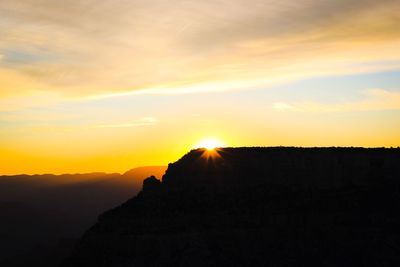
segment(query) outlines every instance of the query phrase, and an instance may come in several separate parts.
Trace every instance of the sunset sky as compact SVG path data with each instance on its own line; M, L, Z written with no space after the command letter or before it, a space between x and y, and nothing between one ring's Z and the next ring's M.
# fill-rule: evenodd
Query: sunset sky
M51 0L0 0L0 174L67 173L98 171L122 172L134 167L148 165L165 165L177 159L207 138L213 138L228 146L400 146L400 0L213 0L106 0L102 1L86 0L55 1Z

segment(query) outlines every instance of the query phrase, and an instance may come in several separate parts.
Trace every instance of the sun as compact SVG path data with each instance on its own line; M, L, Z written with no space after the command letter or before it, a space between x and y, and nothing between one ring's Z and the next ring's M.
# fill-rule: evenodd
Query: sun
M208 138L200 141L195 147L196 148L204 148L210 151L211 151L218 147L222 147L225 145L220 140L213 138Z

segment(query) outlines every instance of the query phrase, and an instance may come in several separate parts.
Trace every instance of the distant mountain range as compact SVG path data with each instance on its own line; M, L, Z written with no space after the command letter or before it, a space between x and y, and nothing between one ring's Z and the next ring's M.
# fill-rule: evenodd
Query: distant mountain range
M131 169L123 174L114 173L110 174L104 173L71 174L57 175L48 174L40 175L28 175L0 176L0 266L57 266L58 262L67 255L73 246L77 238L96 221L98 215L106 210L121 204L141 190L143 180L151 175L161 178L167 168L163 166L150 166Z
M63 267L180 266L342 266L400 266L400 149L328 148L277 148L226 148L210 151L200 149L194 150L169 166L161 181L153 177L146 178L142 191L122 205L104 213L99 217L99 221L86 232L78 243L73 253L64 263Z

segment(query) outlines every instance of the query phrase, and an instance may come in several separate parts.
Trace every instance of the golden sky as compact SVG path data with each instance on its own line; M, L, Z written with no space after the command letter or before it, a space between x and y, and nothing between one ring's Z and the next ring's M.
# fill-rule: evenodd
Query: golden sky
M320 146L400 146L400 137L400 0L357 0L353 1L307 0L217 0L213 1L173 0L76 0L64 1L42 0L1 0L0 5L0 157L0 174L55 172L123 171L136 166L166 164L177 159L188 150L206 138L216 138L228 146L273 145Z

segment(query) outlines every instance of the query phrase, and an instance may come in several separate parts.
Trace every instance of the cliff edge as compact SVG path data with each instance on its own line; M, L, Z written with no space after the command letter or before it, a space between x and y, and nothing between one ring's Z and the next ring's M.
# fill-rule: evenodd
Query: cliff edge
M169 166L161 181L152 176L145 180L142 192L122 205L101 215L97 223L85 233L71 257L64 263L64 267L95 266L400 266L400 197L400 149L328 148L277 148L225 148L209 151L201 149L193 150Z

